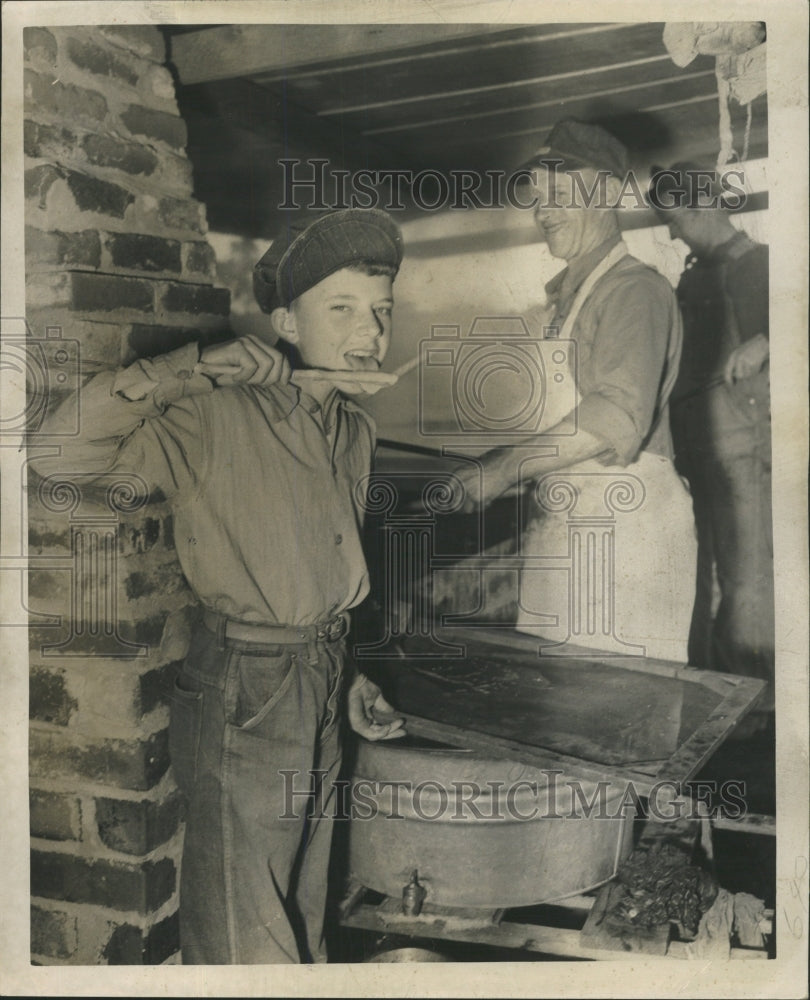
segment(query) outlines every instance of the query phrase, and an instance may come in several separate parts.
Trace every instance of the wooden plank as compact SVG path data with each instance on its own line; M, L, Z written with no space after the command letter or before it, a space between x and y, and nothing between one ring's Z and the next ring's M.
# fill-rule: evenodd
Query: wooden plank
M670 931L669 924L652 927L634 927L615 915L615 908L625 897L625 891L618 883L610 882L600 890L595 904L589 915L581 932L581 944L585 947L613 952L663 956L667 953Z
M408 71L419 72L423 65L439 58L444 62L453 57L460 55L477 58L482 50L490 53L509 48L512 58L519 60L521 55L515 50L541 40L546 41L572 38L587 34L602 34L626 28L625 24L618 23L596 24L575 24L555 23L545 25L507 29L480 38L473 36L454 45L448 42L410 49L403 53L386 53L380 56L364 55L361 60L342 59L339 68L342 75L359 70L365 74L383 67L389 72L397 65L407 64ZM288 82L321 76L326 71L323 64L315 66L308 66L292 70L256 75L256 82L263 84L276 82L282 79Z
M383 722L392 718L405 718L405 728L409 734L469 750L485 753L495 758L520 762L541 769L561 771L569 778L581 778L592 782L624 780L632 781L635 791L641 797L649 796L653 783L648 774L618 765L603 766L585 761L579 758L478 732L399 712L388 715L375 712L375 719Z
M732 818L721 815L711 816L712 828L750 834L757 834L771 836L776 836L776 817L771 815L750 813L738 818Z
M277 72L331 60L355 59L364 55L378 55L382 51L395 51L442 40L492 34L505 30L503 25L444 23L427 25L415 24L264 24L209 27L172 37L171 58L182 85Z
M537 110L552 107L558 112L585 119L595 113L594 108L609 101L612 109L636 110L637 100L633 95L642 90L646 101L662 100L663 96L683 91L687 97L716 86L716 75L712 69L674 75L664 64L636 68L636 72L623 75L620 83L613 82L608 86L600 86L598 79L588 76L570 80L544 82L542 89L543 99L526 102L509 101L494 108L481 108L481 101L454 114L425 117L403 121L398 118L382 127L362 129L364 135L387 135L418 130L422 138L429 136L434 129L441 129L441 140L456 143L469 131L471 123L487 126L481 141L490 136L514 134L514 130L531 123L534 134L540 133L535 119ZM346 115L343 122L351 120ZM526 134L523 129L516 134Z
M547 110L533 117L521 111L506 111L488 127L470 134L470 120L465 120L454 126L445 126L442 142L447 146L472 145L523 136L540 137L547 133L560 118L572 117L585 122L628 114L651 114L670 109L691 106L697 103L712 102L714 109L717 105L716 78L713 72L693 74L690 78L671 78L659 83L651 82L636 84L628 88L613 88L603 92L592 92L580 99L551 100L541 103ZM374 134L383 134L384 130L376 130Z
M639 796L648 796L657 781L685 782L697 772L761 694L765 682L752 678L710 674L680 665L640 658L537 658L537 639L509 630L442 629L441 639L469 643L463 662L471 669L469 685L451 661L439 657L417 659L409 669L407 658L420 652L420 641L408 640L404 646L405 661L377 664L384 676L379 678L411 734L504 759L514 760L542 769L553 769L591 781L630 781ZM680 732L659 728L670 716L679 723ZM498 657L481 651L488 642L501 652ZM591 701L583 700L587 689ZM538 687L538 674L545 682Z
M406 934L412 936L466 942L505 948L512 948L570 958L594 958L593 954L581 946L579 932L574 930L508 922L475 928L427 916L411 917L391 922L390 917L380 913L378 907L362 903L354 912L341 922L343 926L390 933L394 928L398 934Z
M427 105L438 114L457 108L460 100L472 98L475 103L500 95L519 95L533 89L534 94L550 81L571 80L610 69L617 73L629 67L664 65L671 69L671 61L661 42L662 23L625 23L610 36L590 35L546 41L541 39L531 45L517 58L509 51L488 50L486 44L470 58L464 53L454 58L442 58L412 74L407 69L368 74L363 70L340 74L341 85L338 94L330 83L331 72L324 75L315 88L312 79L306 84L319 113L339 115L383 109L402 109L405 113L423 115Z
M348 126L324 119L291 101L286 94L276 93L247 79L230 79L213 83L201 84L187 90L181 96L183 103L206 108L206 116L216 129L218 119L258 136L265 143L286 150L287 156L304 155L308 158L324 158L329 160L329 169L390 169L394 163L402 170L411 166L408 155L388 148L383 141L362 135ZM280 178L280 168L275 167L275 154L268 162L268 175L272 166ZM328 200L333 185L327 179L324 195ZM283 201L283 192L278 191L277 203ZM311 177L311 170L304 168L303 176Z
M656 779L684 782L695 775L733 730L742 717L757 703L766 687L766 682L752 677L740 677L737 685L712 712L709 717L659 769L656 774Z

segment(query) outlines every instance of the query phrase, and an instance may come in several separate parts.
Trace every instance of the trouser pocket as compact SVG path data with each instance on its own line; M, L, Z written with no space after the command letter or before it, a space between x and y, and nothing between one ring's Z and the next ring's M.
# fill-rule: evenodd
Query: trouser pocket
M265 647L261 652L245 651L234 651L229 671L226 692L226 710L228 723L241 731L249 732L256 730L283 696L292 682L295 662L293 654L283 647Z
M185 794L189 795L196 779L202 718L203 691L200 683L181 670L175 677L170 697L169 749L172 768L177 785Z

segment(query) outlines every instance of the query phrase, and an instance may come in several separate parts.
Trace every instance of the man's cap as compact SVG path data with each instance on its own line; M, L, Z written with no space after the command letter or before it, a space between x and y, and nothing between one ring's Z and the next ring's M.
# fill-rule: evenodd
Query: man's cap
M284 223L270 247L254 267L253 280L255 297L262 310L269 313L278 307L288 307L296 298L331 274L345 267L361 263L391 267L397 273L404 253L401 231L389 214L379 209L343 209L324 212L316 215L301 213Z
M568 171L589 167L598 170L606 170L623 179L630 169L628 152L624 145L603 127L570 119L563 119L553 127L546 141L521 168L544 166L548 169L554 169L554 163L558 164L556 169Z

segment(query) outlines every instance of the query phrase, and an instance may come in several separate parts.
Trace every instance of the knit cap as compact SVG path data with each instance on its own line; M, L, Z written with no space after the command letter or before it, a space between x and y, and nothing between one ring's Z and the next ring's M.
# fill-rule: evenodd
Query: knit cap
M254 267L253 278L255 296L262 310L269 313L278 307L288 307L296 298L336 271L360 262L391 267L397 273L403 256L403 242L400 230L389 214L379 209L341 209L322 213L314 218L303 214L284 224L268 250Z

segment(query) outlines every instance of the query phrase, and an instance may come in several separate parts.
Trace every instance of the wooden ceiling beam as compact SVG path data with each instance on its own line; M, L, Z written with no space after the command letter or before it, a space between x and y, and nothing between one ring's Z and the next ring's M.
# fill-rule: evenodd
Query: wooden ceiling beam
M182 104L198 106L210 118L226 119L230 124L255 135L268 143L305 151L308 158L327 158L332 168L356 170L363 168L384 169L415 167L401 151L393 150L374 138L364 136L344 124L323 119L290 101L281 94L260 86L247 79L231 79L184 88L179 93Z
M714 70L702 70L697 72L683 73L651 80L647 79L624 85L590 90L564 97L556 96L550 99L522 104L518 103L483 111L468 111L443 117L436 117L376 128L362 129L362 134L366 136L385 135L419 129L424 135L424 130L439 127L446 128L447 125L459 122L466 123L492 117L500 119L509 116L548 107L554 107L560 110L573 103L600 99L652 88L677 85L702 78L711 78L713 85L716 78Z
M285 73L299 67L336 60L350 60L437 42L442 40L479 36L509 30L502 25L445 23L441 24L305 24L230 25L205 28L172 36L170 58L177 71L180 82L185 85L263 74Z
M344 60L338 65L342 74L358 70L366 71L383 67L391 67L401 63L413 64L458 55L473 54L476 49L485 47L487 51L501 50L534 44L586 36L627 29L628 25L623 23L574 25L554 24L529 28L521 27L516 30L501 28L497 35L480 35L480 41L475 35L465 44L451 45L447 44L431 45L423 51L412 51L380 57L365 56L355 62ZM255 81L262 84L275 82L282 79L290 81L321 75L332 67L319 64L296 69L284 69L268 75L258 74Z
M570 71L458 89L411 95L384 101L369 102L352 106L342 105L321 111L320 116L325 117L337 115L345 115L383 108L397 108L407 105L457 99L463 96L490 94L497 91L513 91L522 87L535 86L559 80L580 78L584 76L662 62L671 60L667 54L639 58L616 63L582 67Z

